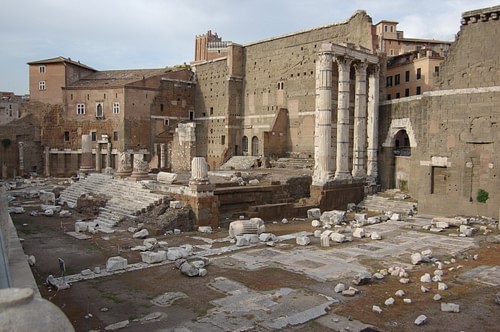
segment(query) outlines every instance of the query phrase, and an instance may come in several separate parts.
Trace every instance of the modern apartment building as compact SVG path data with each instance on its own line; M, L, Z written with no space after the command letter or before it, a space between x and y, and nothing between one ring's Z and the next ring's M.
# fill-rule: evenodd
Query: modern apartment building
M397 26L399 22L387 20L383 20L374 25L375 31L377 38L377 51L385 54L390 57L399 55L416 50L424 49L430 49L442 56L446 56L450 47L451 43L450 41L446 41L430 39L406 38L405 39L403 30L397 30Z
M387 63L386 80L385 84L386 88L386 94L385 99L388 100L402 98L416 95L420 95L424 92L432 90L436 78L439 77L440 66L444 58L434 51L430 49L420 49L392 57L387 59Z

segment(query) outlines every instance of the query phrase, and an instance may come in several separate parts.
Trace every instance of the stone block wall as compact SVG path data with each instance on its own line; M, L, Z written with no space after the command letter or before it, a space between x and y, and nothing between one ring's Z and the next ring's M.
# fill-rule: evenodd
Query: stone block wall
M199 137L206 137L207 145L200 144L198 151L199 155L206 156L211 167L219 165L229 153L242 154L240 148L243 136L247 137L250 144L254 136L258 142L258 151L253 155L263 155L264 133L271 131L276 115L282 107L288 110L290 133L289 152L303 153L313 156L314 144L315 77L315 61L321 44L326 42L343 43L351 43L373 51L375 49L371 22L371 18L363 12L358 12L345 22L264 40L243 46L240 61L238 52L228 53L231 57L195 65L199 86L196 97L196 117L201 126L199 130ZM237 75L233 65L239 61L242 63L242 76ZM235 80L233 85L225 84L224 79ZM351 96L354 103L354 83ZM212 106L216 112L213 114L209 113ZM334 77L337 72L334 67Z
M500 66L500 44L489 42L497 37L500 27L500 6L464 13L464 21L457 39L450 49L450 53L441 70L441 83L438 89L425 93L420 97L408 98L382 103L380 110L380 131L382 147L379 160L380 178L383 189L394 187L398 169L391 153L391 124L400 124L411 125L414 139L411 156L408 167L410 193L419 200L419 212L423 213L447 215L480 215L498 218L498 206L500 206L500 132L498 127L500 122L500 77L495 69ZM490 194L487 202L479 202L476 195L481 188Z

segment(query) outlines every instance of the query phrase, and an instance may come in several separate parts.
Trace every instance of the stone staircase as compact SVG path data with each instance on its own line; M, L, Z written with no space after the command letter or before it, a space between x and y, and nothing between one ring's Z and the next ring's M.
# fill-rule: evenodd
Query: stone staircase
M271 161L271 162L272 167L278 168L299 169L312 169L314 166L314 159L310 158L279 158L279 159L275 161Z
M241 170L250 169L256 166L258 161L259 157L253 156L233 156L224 164L219 167L220 170Z
M357 205L370 211L381 212L391 211L395 213L406 215L411 211L415 211L418 203L410 201L404 200L399 199L391 197L394 192L389 191L381 193L367 196L364 201L363 201Z
M62 192L59 199L60 205L65 202L69 205L76 206L77 200L82 194L98 195L102 195L109 198L105 206L100 208L99 216L93 221L103 230L111 228L126 217L134 218L139 214L147 211L150 207L160 204L164 197L163 195L152 193L149 189L145 189L141 182L130 181L118 179L114 179L111 175L98 173L91 173L88 177L73 184Z

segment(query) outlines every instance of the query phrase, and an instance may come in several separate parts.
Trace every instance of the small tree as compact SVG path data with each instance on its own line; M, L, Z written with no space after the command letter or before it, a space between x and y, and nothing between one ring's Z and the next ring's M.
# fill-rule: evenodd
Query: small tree
M478 202L484 203L488 200L489 196L489 193L486 191L482 189L479 189L477 193L477 194L476 198Z

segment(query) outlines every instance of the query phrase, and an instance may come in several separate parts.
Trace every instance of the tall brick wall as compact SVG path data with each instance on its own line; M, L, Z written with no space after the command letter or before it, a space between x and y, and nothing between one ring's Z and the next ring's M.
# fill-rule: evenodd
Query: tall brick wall
M480 10L464 13L463 22L467 24L462 24L456 40L452 45L448 55L442 65L442 72L436 89L464 88L475 87L484 87L498 84L498 63L500 46L498 42L498 36L500 32L498 18L494 19L490 18L490 14L499 13L500 5L485 11ZM481 15L486 15L483 21Z
M500 67L500 44L489 42L498 36L500 25L499 19L490 19L492 13L500 13L500 6L497 7L476 11L472 14L465 13L466 25L462 25L458 39L451 47L449 56L444 62L440 76L442 80L439 89L426 93L422 96L382 103L380 110L380 132L382 148L380 152L380 178L383 188L394 187L398 170L387 135L390 131L390 123L409 117L416 144L408 161L410 193L419 200L419 212L447 215L482 215L498 218L500 202L500 131L498 125L500 121L500 78L495 70ZM489 199L484 203L478 202L477 195L479 188L489 192Z
M196 112L197 122L201 124L200 136L207 137L207 145L201 144L198 149L199 154L207 157L209 164L218 166L228 152L241 154L241 141L243 136L247 136L250 143L255 136L259 141L259 155L263 155L264 132L270 131L274 122L276 113L282 108L288 109L290 128L290 141L289 152L301 153L307 156L313 156L314 136L315 82L315 63L318 51L322 43L332 42L337 43L351 43L374 51L374 41L370 17L363 12L358 12L345 22L282 36L250 44L243 47L241 61L236 52L228 54L232 57L196 65L199 86L196 98ZM227 68L233 69L240 60L242 65L241 84L236 80L225 85L220 81L230 77L235 79L240 77L235 69L230 76ZM210 106L224 112L211 118L209 112ZM227 128L220 127L224 119L220 116L227 116L230 123ZM221 135L226 135L226 145L222 144ZM334 81L337 81L337 72L334 67ZM354 101L354 89L351 90L352 102ZM227 136L231 137L231 142L227 142Z

